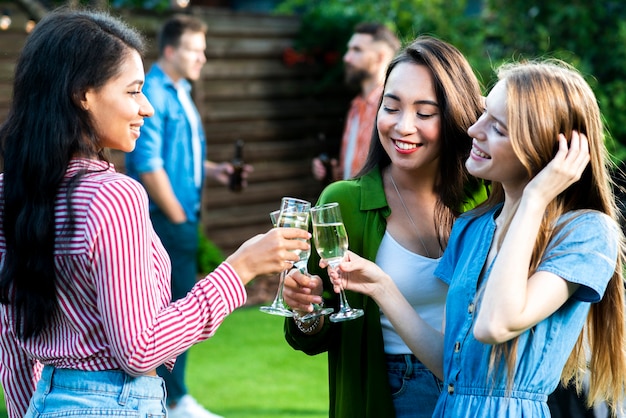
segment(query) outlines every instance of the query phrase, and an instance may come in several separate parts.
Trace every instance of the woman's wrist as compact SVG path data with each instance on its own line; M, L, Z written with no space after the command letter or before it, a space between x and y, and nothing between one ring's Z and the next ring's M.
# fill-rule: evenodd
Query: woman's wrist
M317 333L323 325L323 316L319 317L309 320L302 320L299 316L294 316L294 321L299 331L305 334L310 335Z

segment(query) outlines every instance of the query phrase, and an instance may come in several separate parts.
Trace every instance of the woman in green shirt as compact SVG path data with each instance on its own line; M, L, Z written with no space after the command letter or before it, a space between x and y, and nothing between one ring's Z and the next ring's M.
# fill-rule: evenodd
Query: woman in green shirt
M446 245L452 225L457 216L486 198L484 185L467 174L464 164L472 144L466 130L482 115L483 107L480 85L467 61L455 47L433 37L419 37L404 49L389 65L369 155L362 172L354 179L332 183L321 194L318 203L339 202L349 239L350 250L380 265L396 282L417 311L429 317L434 326L441 328L447 288L432 274ZM431 417L442 383L415 358L372 299L360 294L348 292L349 305L365 310L364 317L334 324L324 317L308 322L287 318L285 324L286 339L292 347L311 355L327 352L329 368L329 418ZM310 311L312 302L337 307L337 300L325 271L318 267L319 259L313 250L309 265L312 278L293 271L286 280L284 294L286 302L295 310Z

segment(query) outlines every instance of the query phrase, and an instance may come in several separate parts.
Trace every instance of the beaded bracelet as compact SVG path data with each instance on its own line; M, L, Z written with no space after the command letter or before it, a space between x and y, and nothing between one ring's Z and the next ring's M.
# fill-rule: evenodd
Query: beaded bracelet
M311 332L317 328L320 322L320 318L318 316L314 321L310 323L310 326L308 321L303 321L298 318L294 318L296 325L300 331L306 334L310 333Z

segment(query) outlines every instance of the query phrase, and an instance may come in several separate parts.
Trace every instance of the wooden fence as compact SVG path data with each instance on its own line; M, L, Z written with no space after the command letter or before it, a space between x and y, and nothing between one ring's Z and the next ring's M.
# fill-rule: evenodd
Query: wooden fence
M200 80L194 84L194 97L201 113L208 140L208 158L215 161L229 160L233 156L235 140L245 140L244 159L254 166L248 188L237 194L220 185L208 182L204 194L202 220L208 237L228 254L248 238L270 228L269 212L278 208L281 196L293 196L315 201L322 187L311 175L311 159L320 152L319 134L324 133L328 138L337 140L340 136L350 95L341 84L318 93L316 88L325 71L317 66L288 66L283 61L283 51L292 45L300 26L299 18L235 12L208 8L199 8L189 11L209 23L207 62ZM23 28L27 18L13 9L13 25L8 31L0 31L0 121L4 120L10 100L14 62L26 37ZM147 70L155 58L154 34L166 16L126 13L124 18L145 33L151 45L145 61ZM118 168L123 171L123 155L115 152L112 157Z

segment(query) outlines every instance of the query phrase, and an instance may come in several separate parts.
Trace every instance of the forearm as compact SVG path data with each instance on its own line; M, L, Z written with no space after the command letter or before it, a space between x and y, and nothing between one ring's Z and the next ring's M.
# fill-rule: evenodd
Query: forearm
M443 351L444 337L441 332L433 328L421 318L395 285L391 282L381 287L381 292L372 296L391 323L396 331L418 359L432 371L438 378L443 379Z
M194 344L212 337L228 315L244 304L247 298L245 287L233 269L227 263L223 263L202 280L198 281L185 298L175 301L165 307L155 306L148 312L141 311L133 312L129 306L120 307L119 318L147 318L151 321L144 320L135 322L125 327L120 325L118 321L108 325L111 329L124 330L120 332L112 332L112 347L121 368L132 376L142 375L190 348Z
M562 133L558 138L558 150L553 159L524 186L520 202L486 283L473 334L481 341L488 343L496 343L507 341L525 331L557 310L576 290L578 286L568 282L558 275L542 271L533 273L529 278L530 260L545 211L549 203L565 190L580 179L589 162L589 150L586 136L573 130L570 144ZM502 213L506 213L506 200Z
M509 340L524 331L528 327L525 311L528 306L529 267L533 250L546 206L541 200L527 196L523 196L496 257L489 275L486 279L484 291L478 310L474 333L482 342L495 343Z
M232 165L227 162L223 162L219 163L205 159L204 164L205 176L209 178L213 179L221 184L226 185L229 183L229 177L233 170Z
M314 333L305 333L300 330L292 318L286 318L284 328L286 342L293 348L303 352L308 355L315 355L326 352L336 345L340 338L339 333L341 325L337 324L333 324L326 318L321 319L319 324L316 325L316 329Z
M204 164L205 174L210 177L214 177L216 174L220 169L220 163L208 160L204 160Z
M187 218L183 208L174 193L171 183L167 174L163 168L152 172L142 173L140 176L142 183L151 199L167 217L172 223L183 223Z

